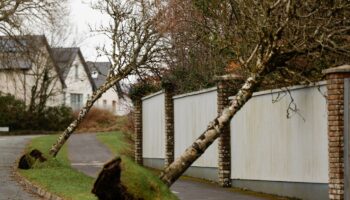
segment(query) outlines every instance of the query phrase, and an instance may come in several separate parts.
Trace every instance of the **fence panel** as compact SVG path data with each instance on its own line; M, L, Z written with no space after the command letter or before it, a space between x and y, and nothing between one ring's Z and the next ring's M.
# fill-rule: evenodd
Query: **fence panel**
M217 115L217 92L215 87L210 89L197 92L181 95L174 97L174 119L175 148L175 158L181 155L185 150L188 147L203 133L207 126L210 121L214 119ZM201 167L218 167L218 145L215 141L208 149L192 166Z
M326 91L325 83L320 83L321 86L309 87L295 87L290 89L290 93L278 91L256 93L252 99L243 107L231 121L232 179L259 180L296 182L324 183L328 183L328 154L327 150L328 146L327 133L327 108L326 99L323 95ZM287 118L287 108L290 106L298 111L289 110L290 118ZM272 103L275 98L279 98L278 102Z
M142 99L142 119L143 141L143 158L158 158L165 159L165 117L164 96L164 92L159 92L147 97Z

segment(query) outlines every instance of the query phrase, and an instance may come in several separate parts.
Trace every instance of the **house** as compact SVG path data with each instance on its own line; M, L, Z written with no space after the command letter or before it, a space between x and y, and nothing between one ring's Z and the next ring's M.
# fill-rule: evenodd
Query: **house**
M41 102L40 97L48 98L45 102L46 106L55 106L64 105L70 107L75 111L80 110L96 89L105 83L109 71L111 67L111 63L107 62L86 62L80 49L76 47L70 48L50 48L45 36L26 36L8 37L2 36L0 39L0 93L8 93L13 95L18 99L23 100L29 107L34 99L37 104ZM130 99L120 100L115 88L110 88L100 99L95 102L95 107L108 110L117 115L126 115L129 111Z
M54 61L56 62L59 68L62 77L66 86L67 86L63 92L63 100L62 104L72 108L74 112L80 110L84 105L87 100L92 94L96 89L95 83L92 79L90 71L80 50L80 48L51 48Z
M129 109L131 104L130 102L131 102L129 98L125 96L123 98L119 98L119 97L116 86L115 86L106 91L100 98L96 101L94 106L98 108L108 110L112 112L113 114L118 115L124 115L128 113L129 113ZM112 64L109 62L87 62L87 64L91 73L91 76L97 88L101 87L106 81L108 75L110 71Z
M16 98L24 101L26 105L30 106L44 101L48 106L56 106L60 105L64 97L62 92L66 89L65 83L58 67L53 59L51 50L45 36L39 35L28 35L24 36L19 36L15 38L7 36L0 36L0 93L13 94Z

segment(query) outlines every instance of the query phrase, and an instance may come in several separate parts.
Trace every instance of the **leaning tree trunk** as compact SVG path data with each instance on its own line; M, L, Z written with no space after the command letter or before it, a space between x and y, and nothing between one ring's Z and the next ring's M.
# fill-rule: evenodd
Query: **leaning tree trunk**
M255 74L247 79L245 83L242 87L238 92L231 104L231 105L223 110L222 114L212 121L205 132L189 147L185 151L181 156L177 158L174 162L164 169L159 178L169 187L189 168L205 151L220 135L221 131L226 124L230 122L231 118L236 114L251 97L257 86L259 86L265 73L265 68L259 73Z
M113 87L116 83L122 79L122 75L120 77L113 79L110 81L108 81L94 92L91 98L87 101L85 105L80 111L78 116L65 130L59 137L55 143L52 146L50 150L50 156L51 154L54 158L60 150L62 146L63 146L70 136L75 130L80 123L86 116L86 115L92 107L95 102L101 97L103 93L107 91L109 88Z

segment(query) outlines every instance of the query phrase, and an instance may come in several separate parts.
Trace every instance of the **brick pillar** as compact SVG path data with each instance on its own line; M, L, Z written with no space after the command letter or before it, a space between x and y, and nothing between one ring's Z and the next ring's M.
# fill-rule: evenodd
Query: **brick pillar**
M169 166L174 160L174 105L173 98L174 90L172 86L173 85L168 84L165 88L165 136L166 140L165 145L166 150L165 161L165 167Z
M334 200L344 200L344 79L350 77L350 65L345 65L339 67L327 69L322 72L326 74L327 84L327 91L328 113L328 147L329 169L329 199Z
M142 102L141 98L137 98L139 99L134 100L134 117L135 135L135 153L135 162L140 165L143 165L142 148Z
M219 155L219 182L220 186L225 187L231 187L231 141L230 126L229 122L223 129L218 141ZM217 81L217 101L218 115L220 115L223 109L228 106L230 102L229 97L235 94L235 89L232 83L235 80L240 79L240 77L235 75L224 75L226 76L214 77Z

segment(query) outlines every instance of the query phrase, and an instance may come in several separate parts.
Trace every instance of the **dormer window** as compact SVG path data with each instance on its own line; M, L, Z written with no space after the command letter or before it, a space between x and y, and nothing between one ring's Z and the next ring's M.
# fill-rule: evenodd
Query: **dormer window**
M98 72L96 71L92 71L92 76L91 74L92 78L97 79L98 77Z

